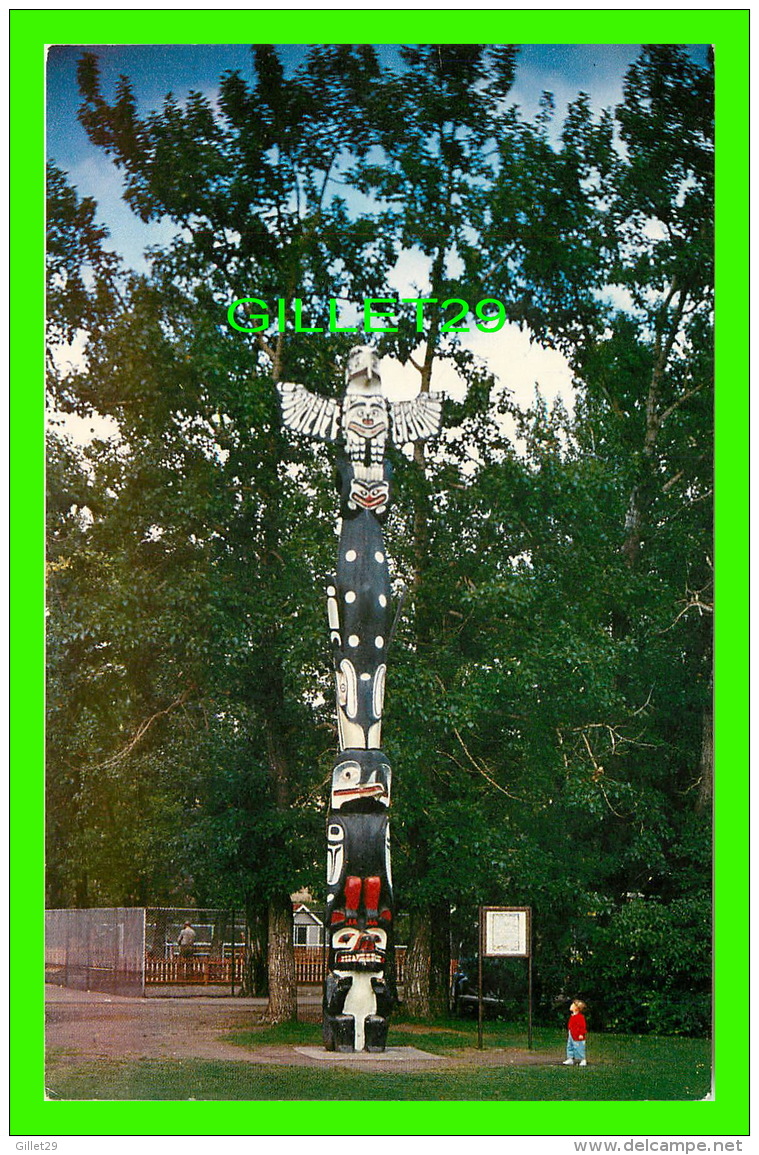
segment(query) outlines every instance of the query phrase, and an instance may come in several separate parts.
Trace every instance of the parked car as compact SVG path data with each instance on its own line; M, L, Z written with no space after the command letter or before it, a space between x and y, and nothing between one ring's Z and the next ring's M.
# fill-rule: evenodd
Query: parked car
M476 960L472 960L474 964L470 967L462 961L453 976L451 990L451 1007L453 1014L462 1017L478 1017L479 1011L479 990L476 974L477 964ZM486 987L482 997L483 1017L494 1019L506 1013L506 1002ZM473 980L468 973L470 969L476 973Z

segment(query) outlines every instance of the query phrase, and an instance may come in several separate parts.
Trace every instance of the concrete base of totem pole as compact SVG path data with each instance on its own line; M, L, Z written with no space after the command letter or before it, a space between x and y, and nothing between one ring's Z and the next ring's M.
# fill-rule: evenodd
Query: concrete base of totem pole
M310 1059L331 1063L339 1062L360 1063L381 1061L408 1062L415 1062L427 1060L439 1060L441 1056L425 1052L412 1046L388 1047L382 1052L369 1052L365 1051L351 1052L328 1051L320 1047L294 1047L295 1052Z

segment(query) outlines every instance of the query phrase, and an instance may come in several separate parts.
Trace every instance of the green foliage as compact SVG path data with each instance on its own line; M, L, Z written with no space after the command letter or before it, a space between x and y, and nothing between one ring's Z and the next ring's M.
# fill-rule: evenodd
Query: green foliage
M79 332L89 331L106 322L118 299L119 258L102 246L108 235L107 230L95 223L96 205L92 197L80 198L66 180L66 174L51 162L47 170L47 190L46 217L48 223L46 253L47 289L46 310L49 354L55 346L72 341Z
M708 894L676 899L667 904L653 899L633 898L613 914L606 924L593 929L580 951L584 957L577 969L579 982L591 990L601 988L605 993L598 1007L598 1018L611 1030L623 1029L661 1034L709 1035L711 1018L708 998L711 984L710 934L711 914Z

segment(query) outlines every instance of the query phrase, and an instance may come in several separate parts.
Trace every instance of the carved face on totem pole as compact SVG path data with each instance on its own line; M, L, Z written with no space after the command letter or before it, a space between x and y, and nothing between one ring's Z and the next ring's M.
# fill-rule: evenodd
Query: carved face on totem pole
M370 346L357 346L350 351L345 375L346 390L342 408L341 426L348 457L353 467L355 477L361 482L382 481L382 464L389 427L388 403L383 397L378 358ZM350 496L355 500L361 494L365 509L380 505L380 494L366 491L366 484Z
M384 970L387 939L387 932L379 928L369 928L365 929L346 927L333 932L331 945L334 953L334 969L338 970L379 972Z
M391 466L384 456L388 435L399 445L433 436L440 424L441 398L424 392L412 401L390 403L383 394L377 355L370 346L356 346L350 351L345 372L345 392L342 402L314 394L297 383L279 383L284 423L295 431L316 438L343 441L345 456L340 460L341 522L337 569L327 591L329 625L335 673L339 750L333 769L327 829L327 897L328 967L324 991L324 1036L326 1049L384 1051L388 1020L395 998L384 976L393 959L393 899L389 843L390 765L380 747L388 647L391 628L391 584L381 525L390 499Z
M384 1049L389 1015L395 999L384 977L392 952L393 899L390 871L387 811L379 802L362 799L353 803L366 808L352 812L331 810L328 822L327 925L329 936L328 971L325 985L323 1029L327 1049L380 1051Z
M295 431L322 440L335 440L342 434L348 459L357 477L364 477L364 472L381 466L388 432L397 446L431 437L439 430L442 407L441 398L435 393L423 392L411 401L389 402L383 395L378 356L370 346L355 346L349 353L345 376L345 394L342 403L332 398L315 394L298 383L280 382L277 386L281 396L284 424Z

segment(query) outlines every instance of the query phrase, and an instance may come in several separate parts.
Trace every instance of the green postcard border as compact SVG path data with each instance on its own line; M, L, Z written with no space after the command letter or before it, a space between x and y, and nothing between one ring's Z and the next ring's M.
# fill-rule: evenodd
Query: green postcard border
M717 75L717 532L716 748L717 770L715 849L716 1010L714 1099L698 1102L596 1102L583 1108L581 1122L563 1102L395 1102L392 1121L394 1134L613 1135L748 1135L748 452L748 10L404 10L403 41L426 42L431 26L449 31L448 42L464 41L474 28L491 43L714 43ZM298 10L296 37L290 10L162 10L145 13L126 10L11 10L11 126L12 170L10 463L11 467L11 917L11 1135L174 1135L178 1127L174 1102L98 1102L48 1101L44 1096L41 966L44 944L43 829L44 567L43 251L44 207L44 44L247 43L235 30L255 27L258 37L276 43L364 40L367 23L365 10ZM183 1102L181 1129L183 1133L229 1135L332 1134L327 1114L282 1109L278 1102L247 1102Z

